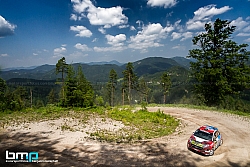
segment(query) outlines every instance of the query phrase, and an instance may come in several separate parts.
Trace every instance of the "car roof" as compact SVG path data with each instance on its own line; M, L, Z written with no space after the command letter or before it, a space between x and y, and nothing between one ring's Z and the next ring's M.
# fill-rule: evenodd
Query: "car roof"
M202 125L199 129L199 130L210 133L214 133L215 131L219 131L217 130L219 129L213 126L205 125L203 127Z

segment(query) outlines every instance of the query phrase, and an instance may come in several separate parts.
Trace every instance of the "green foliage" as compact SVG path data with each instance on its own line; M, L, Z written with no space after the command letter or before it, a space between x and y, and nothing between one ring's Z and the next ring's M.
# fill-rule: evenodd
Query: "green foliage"
M109 80L106 86L107 90L107 94L110 104L110 106L114 106L115 95L115 91L117 86L117 74L115 70L113 69L111 69L109 76Z
M4 111L6 103L5 105L5 96L4 96L7 86L5 82L1 77L0 80L0 111Z
M62 96L61 99L62 97L61 102L62 100L64 104L66 100L64 98L65 94L64 89L64 74L67 73L68 67L68 63L67 65L65 57L61 57L63 58L59 59L56 65L56 69L54 70L56 70L56 74L61 73L61 81L60 81L62 85L62 92L61 94Z
M166 97L167 93L168 93L171 86L171 82L170 75L166 72L164 72L161 78L161 83L163 90L164 97L163 102L165 105Z
M95 100L95 104L98 106L104 106L104 101L102 96L97 96Z
M250 81L250 67L246 63L249 57L250 53L246 50L247 44L238 44L230 39L231 35L235 30L235 26L231 26L227 20L223 20L217 19L212 26L211 22L210 24L205 24L205 28L206 32L198 35L193 38L193 44L198 45L201 49L194 49L189 51L189 58L193 58L197 60L196 62L191 62L191 68L193 76L199 83L195 85L195 92L202 95L205 100L205 104L210 105L219 105L221 101L223 101L227 95L237 94L245 89Z
M82 71L82 69L80 65L78 68L77 73L76 75L72 65L70 65L69 64L67 72L68 71L65 81L65 85L64 88L65 92L65 96L64 101L61 101L61 105L63 106L70 107L86 107L93 106L94 100L94 93L93 89L91 85L86 79Z
M133 64L130 62L126 65L126 69L123 72L124 77L123 78L123 86L122 86L125 91L127 92L129 103L129 105L131 105L132 95L131 91L132 89L137 90L138 88L138 78L135 73L134 70Z
M47 97L48 101L48 104L54 104L56 101L56 97L54 89L52 88L50 92Z

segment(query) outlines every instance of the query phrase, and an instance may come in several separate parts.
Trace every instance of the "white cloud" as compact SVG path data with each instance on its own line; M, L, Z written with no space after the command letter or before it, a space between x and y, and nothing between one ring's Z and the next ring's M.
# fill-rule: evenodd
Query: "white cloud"
M95 42L99 39L95 38L91 41L94 42Z
M182 34L180 33L174 32L170 35L172 36L172 41L177 39L181 38Z
M153 7L156 6L164 6L164 8L169 8L175 6L177 4L177 0L148 0L147 4Z
M245 32L250 32L250 26L248 26L242 30Z
M117 28L121 29L129 27L129 25L121 25Z
M216 15L218 15L227 12L227 11L233 9L228 6L225 6L220 8L216 8L216 5L215 5L211 4L213 5L208 5L204 7L199 8L198 10L194 12L194 17L187 22L186 25L188 30L200 29L204 27L204 24L210 22L212 17Z
M247 42L250 42L250 38L249 38L243 41Z
M77 19L77 15L75 14L71 14L70 20L72 20L76 21Z
M236 26L236 30L240 30L247 26L248 24L249 26L249 23L245 21L244 21L242 17L238 17L237 19L232 21L231 24L232 25Z
M136 30L134 26L130 26L130 30L133 31L135 31Z
M182 38L183 37L180 41L183 41L189 38L192 38L193 34L192 32L186 32L182 34Z
M1 54L1 57L6 57L10 55L7 54Z
M171 35L172 37L171 41L181 38L183 38L179 41L183 41L187 39L192 37L193 33L192 32L188 32L182 33L173 32Z
M6 36L13 35L14 33L14 31L16 27L16 25L14 25L5 20L5 18L3 18L0 14L0 37L4 37Z
M185 50L186 47L185 46L181 46L180 44L177 45L172 47L172 49L183 50Z
M63 53L64 53L68 50L64 47L62 46L58 48L55 48L54 50L54 54L53 58L62 57L63 57Z
M102 34L106 34L106 30L102 27L98 28L98 31L102 33Z
M125 44L123 43L126 39L126 35L124 34L120 34L115 36L109 35L107 35L105 36L108 42L107 43L113 46L122 46Z
M90 51L93 49L89 48L86 44L83 44L77 43L74 47L84 52L85 51Z
M250 36L250 33L240 33L235 36Z
M160 44L160 40L166 38L168 34L169 33L174 30L174 27L171 25L166 26L165 28L161 26L162 25L158 23L155 23L142 27L142 31L139 31L136 36L131 36L129 42L131 43L127 46L130 48L144 50L151 47L159 47L164 45L162 44Z
M81 0L83 1L77 0L71 0L71 1L73 4L73 8L75 12L79 14L86 13L86 16L89 20L91 25L107 25L114 26L118 25L125 24L127 23L128 19L124 14L122 14L123 9L120 6L108 8L95 7L91 1L89 0Z
M37 53L33 53L34 57L35 56L39 55Z
M85 27L83 26L70 26L70 30L73 31L77 32L76 36L83 37L88 37L92 36L92 32Z
M112 47L94 47L94 51L99 52L120 52L126 49L126 47L122 46L117 46L119 47L115 46L110 46Z

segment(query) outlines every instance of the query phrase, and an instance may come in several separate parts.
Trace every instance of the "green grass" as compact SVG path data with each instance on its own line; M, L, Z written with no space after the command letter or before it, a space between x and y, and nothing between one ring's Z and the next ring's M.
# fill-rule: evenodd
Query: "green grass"
M108 118L119 121L121 121L127 126L115 132L111 132L106 130L102 130L92 133L91 134L92 138L99 140L105 141L116 142L127 142L140 140L153 138L167 135L173 133L178 125L179 125L179 121L169 115L164 114L160 111L156 112L150 112L141 110L134 112L134 108L130 108L129 106L110 108L99 107L88 109L79 108L67 109L54 106L49 106L36 109L28 109L20 111L10 112L4 112L0 113L0 129L3 129L14 124L15 126L19 125L23 123L28 123L32 122L39 121L51 120L61 118L68 118L79 119L82 124L84 124L88 121L90 116L93 117L101 117L104 122ZM58 128L63 131L67 130L74 131L74 129L65 123Z
M80 123L84 125L91 117L101 117L103 122L110 118L117 121L121 121L125 126L125 127L117 131L113 131L101 130L94 132L87 132L90 134L91 138L102 141L117 142L132 142L154 138L168 135L174 132L176 128L179 124L179 120L178 120L173 117L158 110L158 112L149 112L145 110L140 110L136 111L136 107L140 109L140 105L132 107L128 106L119 106L111 108L98 107L90 108L63 108L51 105L37 109L29 108L25 110L12 112L0 112L0 131L8 126L19 125L23 123L27 123L39 121L51 120L61 118L69 118L76 119L80 120ZM151 104L147 107L175 107L195 109L204 110L234 114L250 118L250 113L238 111L223 110L215 107L199 106L192 105L186 104L169 104L163 105L155 104ZM76 131L66 123L58 127L63 131L67 130L72 131Z

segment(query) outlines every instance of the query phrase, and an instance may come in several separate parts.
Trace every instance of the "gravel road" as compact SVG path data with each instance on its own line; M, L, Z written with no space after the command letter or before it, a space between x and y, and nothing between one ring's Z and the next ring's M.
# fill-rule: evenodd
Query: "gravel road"
M250 167L250 119L243 117L217 112L192 109L161 107L149 107L148 110L153 112L159 109L181 120L181 124L177 131L172 135L132 144L102 143L90 140L74 140L77 136L69 135L61 135L54 139L52 134L53 130L47 129L42 132L26 131L6 131L0 134L0 166L68 166L92 166L105 167L112 166L116 167L135 166L168 166L176 166L219 167L229 166L240 167ZM216 126L220 131L223 137L224 141L223 145L218 148L213 156L203 156L188 150L186 146L188 138L198 127L206 124ZM5 149L13 151L26 151L28 152L35 151L39 152L39 159L58 160L56 163L40 163L36 164L32 163L5 163ZM75 134L81 135L79 132Z

